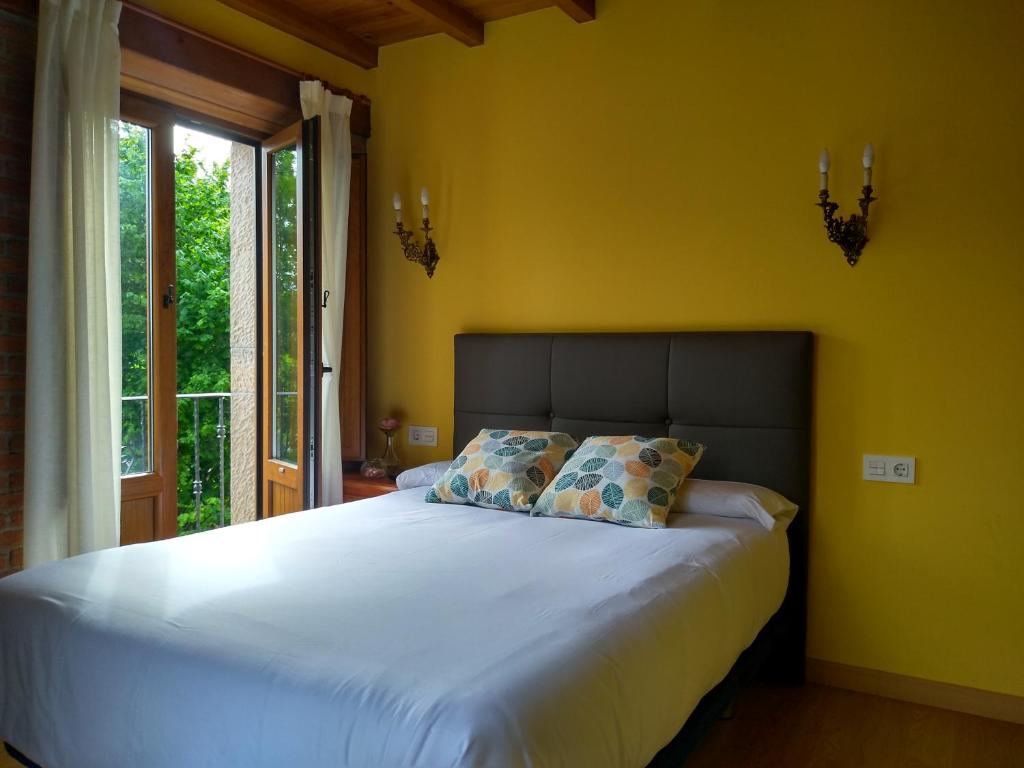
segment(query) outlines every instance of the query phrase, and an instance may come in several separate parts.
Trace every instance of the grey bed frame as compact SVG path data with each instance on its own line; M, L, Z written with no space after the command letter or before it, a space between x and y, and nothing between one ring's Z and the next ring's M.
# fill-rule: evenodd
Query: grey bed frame
M749 679L759 675L794 684L804 681L812 404L813 336L810 332L683 332L675 333L527 334L464 334L455 336L455 399L453 456L482 428L511 428L562 431L579 438L597 434L665 435L703 442L708 447L692 477L750 482L772 488L800 505L800 512L788 530L791 562L790 580L783 605L736 662L727 677L702 699L679 733L649 765L678 767Z

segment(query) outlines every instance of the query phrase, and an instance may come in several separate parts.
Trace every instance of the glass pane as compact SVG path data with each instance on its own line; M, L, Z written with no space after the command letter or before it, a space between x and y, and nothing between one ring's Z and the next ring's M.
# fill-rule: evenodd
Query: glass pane
M299 380L298 359L299 327L297 312L298 280L297 227L297 153L294 146L275 152L272 157L271 186L272 236L272 322L273 332L272 413L273 435L272 457L297 465L298 453L298 400Z
M122 121L119 127L119 165L122 308L122 431L121 476L151 472L152 462L150 345L151 336L150 309L151 221L150 199L151 135L149 129Z
M174 126L176 286L179 298L176 312L177 374L177 498L179 535L227 525L231 518L231 416L231 307L232 219L231 188L240 181L232 178L232 142L192 127Z

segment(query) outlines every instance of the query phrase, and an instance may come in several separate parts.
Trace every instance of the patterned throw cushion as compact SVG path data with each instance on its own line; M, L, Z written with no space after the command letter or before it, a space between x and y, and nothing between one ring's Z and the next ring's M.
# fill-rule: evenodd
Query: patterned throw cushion
M531 514L535 516L570 517L603 520L633 527L663 528L677 489L701 458L704 448L701 444L665 437L649 438L637 436L600 436L586 439L533 507Z
M576 441L568 434L551 432L484 429L470 442L445 473L426 494L426 502L463 504L513 511L530 511L542 492L552 481L566 460L577 447Z

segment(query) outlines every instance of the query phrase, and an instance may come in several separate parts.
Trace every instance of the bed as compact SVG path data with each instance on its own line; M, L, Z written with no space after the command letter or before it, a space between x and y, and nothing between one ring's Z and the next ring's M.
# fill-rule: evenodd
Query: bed
M678 765L743 681L760 668L795 683L803 678L803 656L812 338L808 333L461 335L456 338L454 450L483 427L561 430L575 435L632 433L686 437L709 445L694 476L748 481L774 488L802 506L788 531L766 531L758 522L705 515L672 515L668 528L657 531L424 502L422 488L179 539L100 552L29 570L0 582L0 733L21 753L47 768L131 766L586 766Z

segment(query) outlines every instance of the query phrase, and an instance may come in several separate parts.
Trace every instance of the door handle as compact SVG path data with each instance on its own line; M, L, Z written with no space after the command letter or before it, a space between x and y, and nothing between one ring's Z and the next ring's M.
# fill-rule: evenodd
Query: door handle
M176 303L175 288L174 284L169 284L166 291L163 296L163 307L166 309L171 305Z

